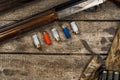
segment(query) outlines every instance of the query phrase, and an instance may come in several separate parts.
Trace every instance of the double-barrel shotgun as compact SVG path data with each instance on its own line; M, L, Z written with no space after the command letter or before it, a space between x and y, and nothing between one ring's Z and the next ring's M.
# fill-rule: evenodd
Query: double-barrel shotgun
M0 13L1 13L11 8L13 8L17 6L22 5L29 2L33 1L35 0L0 0Z
M65 17L78 12L85 10L90 8L101 4L105 2L107 0L68 0L70 1L61 4L49 9L50 10L47 10L41 13L38 13L29 17L25 19L9 25L5 26L1 26L0 29L0 42L7 40L11 38L13 38L17 36L22 33L30 30L44 25L50 23L54 21ZM77 7L75 8L74 9L73 11L73 6L74 7ZM69 8L70 9L69 11L71 12L68 12L68 10Z

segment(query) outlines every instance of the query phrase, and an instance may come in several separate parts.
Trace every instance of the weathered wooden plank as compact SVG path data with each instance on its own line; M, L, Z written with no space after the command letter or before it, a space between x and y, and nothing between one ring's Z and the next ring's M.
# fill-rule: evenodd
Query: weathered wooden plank
M56 22L52 24L44 26L40 28L29 32L24 35L18 37L18 38L11 40L7 41L0 45L0 51L5 52L22 52L39 53L69 53L74 54L72 53L82 54L89 53L84 47L81 42L80 39L86 40L90 46L96 53L100 53L103 54L108 52L110 48L113 38L115 34L116 30L119 26L119 22L91 22L77 21L76 23L78 26L81 33L82 34L76 35L73 33L72 32L71 28L69 25L68 27L72 36L72 38L68 40L65 37L62 31L62 29L60 25L57 24L69 24L69 22ZM35 48L33 44L32 38L31 37L34 33L38 33L37 34L41 42L42 48L42 50L41 51ZM45 43L42 37L42 32L45 31L49 32L52 41L52 45L48 46ZM53 27L57 28L61 37L61 39L62 41L58 43L58 42L55 41L52 35L51 30Z
M103 54L103 53L107 53L109 48L110 48L112 40L116 30L119 26L120 22L83 22L78 21L76 22L79 27L81 34L79 35L74 35L71 30L69 25L70 32L72 35L72 39L68 40L66 40L59 24L63 23L62 22L58 22L48 25L42 27L24 34L24 35L18 37L18 38L4 42L4 43L0 44L0 52L18 52L25 53L23 52L44 53L56 53L54 54L63 53L69 53L74 54L74 53L78 54L83 53L83 54L88 53L89 55L89 52L85 49L80 41L80 39L86 40L90 46L95 52ZM1 53L0 58L0 80L77 80L80 76L83 69L89 60L91 56L74 55L70 56L66 55L58 55L54 56L46 55L48 56L42 55L20 55L22 54L10 55L9 54L3 55ZM10 12L4 14L0 16L0 24L3 25L12 22L11 20L17 20L22 18L33 14L58 4L68 0L43 0L39 1L38 2L32 3L22 7L17 10L14 10ZM73 20L73 19L77 20L98 19L119 19L119 8L118 8L113 4L109 2L108 2L103 5L106 5L102 8L105 8L99 12L94 13L82 12L66 18L65 19L69 20ZM31 37L34 33L37 33L41 41L42 47L42 51L37 50L33 45ZM53 42L51 46L47 46L43 41L41 33L44 30L49 32ZM59 43L55 42L50 31L52 27L56 27L59 31L62 41ZM113 12L115 12L115 15L113 15ZM6 21L6 20L10 20L11 21ZM64 22L67 23L69 22Z
M12 20L8 21L4 20L1 20L0 23L1 26L0 25L0 29L1 27L2 25L9 24L13 23L15 21Z
M50 56L28 55L0 55L0 76L1 80L78 80L81 74L83 69L87 64L90 59L90 56L60 56Z

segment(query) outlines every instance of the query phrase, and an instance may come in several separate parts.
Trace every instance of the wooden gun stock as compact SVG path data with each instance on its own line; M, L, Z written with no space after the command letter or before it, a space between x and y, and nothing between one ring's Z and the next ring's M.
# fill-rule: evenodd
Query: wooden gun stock
M14 7L20 5L24 4L25 3L33 1L34 0L0 0L0 14L1 12Z
M4 30L0 31L0 42L3 41L8 40L6 39L12 38L25 31L27 31L31 29L35 28L39 26L44 25L56 20L57 18L58 20L57 14L54 10L50 10L52 11L49 11L45 13L42 15L35 16L30 18L30 19L25 20L19 23L17 23L13 25L9 26L9 28Z

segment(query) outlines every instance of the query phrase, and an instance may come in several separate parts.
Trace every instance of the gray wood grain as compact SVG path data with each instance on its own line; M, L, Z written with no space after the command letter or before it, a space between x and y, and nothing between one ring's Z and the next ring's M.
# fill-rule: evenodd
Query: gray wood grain
M29 55L0 55L0 65L1 63L0 70L0 76L1 80L78 80L81 74L83 69L87 64L90 58L89 56L41 56L35 55L37 56Z
M82 71L87 64L91 56L79 55L80 54L90 54L84 47L81 42L80 39L86 40L94 52L103 54L108 52L110 47L117 28L119 27L120 22L110 22L108 21L104 22L97 21L99 22L93 21L88 22L86 21L78 21L81 20L109 20L115 20L120 19L119 13L120 10L113 3L109 2L108 2L103 5L103 6L102 10L98 12L93 13L89 12L81 12L63 19L61 20L78 20L76 22L78 26L80 31L80 35L75 35L73 34L70 26L68 25L68 27L72 36L71 40L67 40L62 32L61 25L59 24L69 24L70 23L65 21L61 22L57 21L58 22L53 23L31 31L25 33L14 39L9 40L0 44L0 52L18 52L18 54L0 54L0 80L77 80L80 76ZM40 11L42 11L48 8L66 1L68 0L38 0L37 2L31 3L13 10L9 12L5 13L0 16L0 25L4 25L10 23L15 21L13 20L18 20L31 15ZM40 39L42 46L42 51L40 51L34 47L31 36L35 33L37 33L37 34ZM52 45L48 46L44 43L41 32L45 30L49 32L52 41ZM62 41L58 43L54 40L50 30L54 27L57 28L59 32L62 39ZM45 53L50 54L48 53L53 53L58 54L58 55L44 55ZM43 55L32 55L28 53L39 53ZM60 53L64 53L62 54L69 53L74 55L59 55L59 54ZM27 55L23 54L19 54L19 52L23 53L25 52L29 54Z
M78 35L74 35L76 34L72 33L71 25L70 27L69 22L56 22L49 25L48 25L41 27L38 29L28 32L23 35L20 36L15 39L12 39L5 42L0 45L0 51L5 52L21 52L38 53L63 53L80 54L84 54L89 53L84 47L80 40L86 40L90 46L93 51L97 53L103 54L108 52L110 48L111 44L115 34L116 30L119 26L119 22L91 22L77 21L76 24L77 24L79 29L81 33ZM32 35L36 33L37 34L40 40L42 48L42 50L37 50L33 43L32 36ZM72 38L67 40L64 35L61 26L61 24L67 24L71 34ZM49 33L52 43L50 46L46 45L43 39L42 33L43 31L47 31ZM51 30L52 28L56 28L57 29L59 33L61 38L61 42L56 42L52 35Z

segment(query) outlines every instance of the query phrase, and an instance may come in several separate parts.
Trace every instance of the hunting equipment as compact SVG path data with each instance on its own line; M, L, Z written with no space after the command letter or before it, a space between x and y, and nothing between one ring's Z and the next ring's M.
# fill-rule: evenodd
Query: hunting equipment
M46 24L50 23L54 21L70 15L76 13L87 9L98 5L103 3L107 0L71 0L67 2L54 7L44 12L36 14L21 21L19 21L15 23L9 25L3 26L0 27L0 42L4 41L8 39L13 38L19 35L20 34L35 28L38 27L42 26ZM76 8L76 10L72 11L73 8L71 7L76 7L78 6L81 8ZM70 9L71 9L71 12L66 13L66 10Z
M62 28L63 28L63 32L66 38L69 39L71 38L71 35L69 30L67 26L68 25L63 25Z
M80 33L78 27L74 21L70 23L71 27L72 27L73 33L78 34Z
M40 49L41 48L41 44L39 40L37 35L36 34L32 36L34 44L36 47L36 48Z
M106 66L107 70L111 70L118 71L120 72L120 28L119 28L114 39L109 53L108 52L108 56L106 60Z
M97 80L119 80L120 78L120 72L111 70L104 70L100 76L99 74L99 79Z
M45 30L43 33L43 38L46 44L49 45L52 43L49 35Z
M89 63L85 68L80 78L80 80L94 80L98 79L99 75L101 72L101 71L105 70L105 65L104 61L100 55L95 53L95 51L94 53L90 47L89 47L88 43L84 40L80 40L86 49L87 50L91 53L93 54L93 55Z
M52 31L53 37L54 37L56 41L60 41L60 39L61 41L60 36L56 28L54 28L50 31Z

